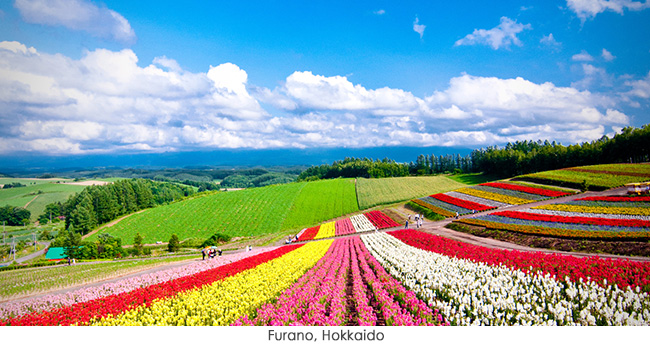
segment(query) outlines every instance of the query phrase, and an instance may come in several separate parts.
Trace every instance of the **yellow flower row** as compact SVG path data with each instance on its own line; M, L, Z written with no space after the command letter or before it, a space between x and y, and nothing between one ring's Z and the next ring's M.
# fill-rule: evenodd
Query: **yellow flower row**
M524 204L528 203L535 202L534 200L529 200L516 197L499 194L470 188L462 188L453 191L463 193L465 194L482 198L499 202L510 204Z
M320 226L320 228L317 234L314 238L315 239L319 239L323 238L334 237L335 235L335 223L333 220L332 222L328 222Z
M322 258L334 240L324 240L317 242L313 242L266 263L203 287L181 293L174 297L155 301L148 307L142 306L118 315L92 321L90 325L122 326L177 325L220 326L227 325L244 315L249 315L259 307L275 298L283 291L289 287L321 258Z
M587 206L574 205L562 204L552 204L550 205L545 205L532 208L535 209L540 209L571 212L582 213L607 214L638 215L645 216L650 216L650 208L634 207L609 207Z

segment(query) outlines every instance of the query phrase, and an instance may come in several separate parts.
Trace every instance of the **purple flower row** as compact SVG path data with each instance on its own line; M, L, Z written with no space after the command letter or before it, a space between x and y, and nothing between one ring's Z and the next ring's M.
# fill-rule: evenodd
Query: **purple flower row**
M457 212L460 214L464 214L469 213L472 211L469 209L465 208L444 202L434 198L428 196L426 197L420 198L420 200L449 211L453 213Z
M474 196L458 192L451 191L453 192L447 192L446 194L452 197L458 198L464 200L481 204L492 207L496 207L500 208L501 207L510 206L510 204L487 199Z
M545 221L525 220L493 215L478 216L475 219L499 223L508 224L521 225L538 226L550 228L569 229L587 231L599 231L632 232L646 232L650 231L650 228L638 227L609 226L578 224Z
M615 207L636 208L634 207L643 208L650 208L650 202L617 202L595 201L569 201L563 204L572 205L584 206L595 207Z
M648 220L648 216L638 215L616 214L585 213L579 213L564 211L555 210L539 209L527 208L529 209L522 209L517 211L538 214L548 215L565 216L574 216L596 218L621 219L640 220Z
M504 195L515 197L523 199L538 201L550 198L542 195L533 194L519 191L500 188L482 185L476 185L471 187L471 188L483 191Z

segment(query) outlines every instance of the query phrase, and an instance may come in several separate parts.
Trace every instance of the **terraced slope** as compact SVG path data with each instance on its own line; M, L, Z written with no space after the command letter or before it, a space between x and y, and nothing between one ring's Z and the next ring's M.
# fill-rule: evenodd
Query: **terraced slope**
M423 176L419 177L406 177L375 179L369 179L361 178L357 179L357 194L360 209L366 209L377 205L393 203L420 197L436 193L441 193L466 186L465 184L453 180L444 176Z
M530 180L541 183L574 187L580 187L580 183L584 181L589 185L591 189L600 190L621 186L627 183L647 181L650 180L650 164L604 164L598 165L585 166L535 173L522 176L516 179Z

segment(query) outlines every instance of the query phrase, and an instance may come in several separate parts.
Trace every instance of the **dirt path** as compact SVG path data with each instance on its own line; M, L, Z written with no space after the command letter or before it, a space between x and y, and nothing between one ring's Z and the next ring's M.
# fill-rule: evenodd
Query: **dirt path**
M40 196L38 195L36 195L33 199L28 202L23 208L24 209L25 209L35 200Z
M121 221L133 215L138 214L143 212L148 209L144 209L137 212L126 215L110 222L103 225L83 236L82 235L82 239L84 239L92 235L105 228L107 228L111 227L115 225Z

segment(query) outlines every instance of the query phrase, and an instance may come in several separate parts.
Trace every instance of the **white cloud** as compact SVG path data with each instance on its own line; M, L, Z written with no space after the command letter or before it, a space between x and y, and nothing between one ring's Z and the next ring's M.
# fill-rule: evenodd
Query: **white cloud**
M639 11L650 7L650 3L646 1L642 2L629 0L567 0L567 5L583 22L587 19L593 18L598 14L607 11L612 11L623 15L625 9L633 11Z
M530 24L522 24L505 17L501 17L500 24L496 27L489 30L481 29L475 29L472 33L457 41L456 41L454 46L482 44L491 46L492 48L496 50L500 48L508 48L513 44L521 47L522 43L516 35L524 30L533 28Z
M562 44L555 39L552 33L551 32L548 36L544 36L540 39L540 43L544 45L552 47L557 48L561 47Z
M372 12L377 15L382 15L386 13L387 12L383 9L380 9Z
M126 43L133 43L136 37L134 32L129 23L123 16L116 12L105 7L100 7L86 0L15 0L14 6L16 7L25 21L30 23L54 26L63 26L69 29L88 32L96 36L110 39Z
M581 53L573 55L572 58L573 61L586 62L593 61L594 58L587 52L584 50L582 50Z
M615 59L617 57L613 55L609 51L603 48L602 52L602 56L605 60L609 62Z
M102 49L86 52L79 60L41 52L17 42L0 42L0 154L28 151L51 154L112 153L126 151L172 151L216 148L360 147L398 145L424 146L429 145L485 145L502 143L510 140L535 138L572 142L584 139L597 139L605 133L604 126L621 127L629 124L629 118L616 107L616 99L570 87L558 87L551 83L537 83L521 78L506 79L465 75L452 78L448 87L423 98L401 89L387 87L372 89L353 83L344 76L325 76L306 71L297 71L288 76L283 84L272 90L248 84L248 73L235 64L225 63L210 66L204 73L190 73L169 57L156 57L150 65L139 67L136 54L132 50L111 51ZM650 75L644 79L629 82L629 97L650 97Z
M413 30L420 35L420 38L422 38L425 30L426 29L426 25L419 24L419 19L420 18L416 17L413 23Z

